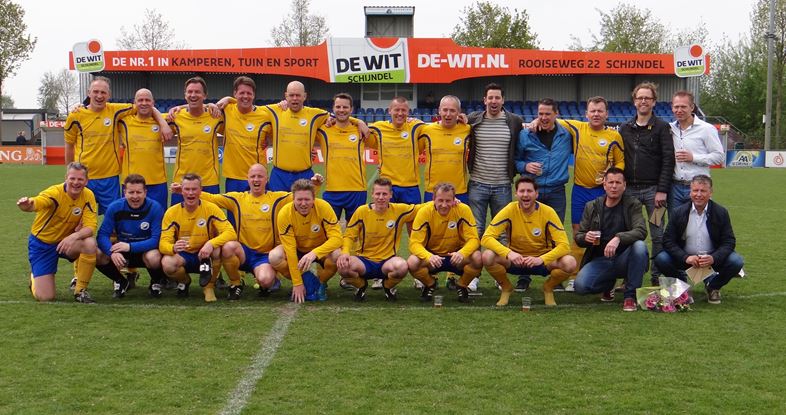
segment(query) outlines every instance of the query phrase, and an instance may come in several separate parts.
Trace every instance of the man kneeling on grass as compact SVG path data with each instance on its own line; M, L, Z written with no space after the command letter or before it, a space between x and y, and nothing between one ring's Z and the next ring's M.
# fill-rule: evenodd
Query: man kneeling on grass
M236 239L236 233L228 221L223 211L216 204L199 200L202 189L200 176L189 172L183 176L180 186L183 202L173 205L166 211L162 224L162 233L158 247L162 255L162 268L169 277L177 282L177 297L188 297L191 279L188 273L200 272L200 284L203 288L205 302L216 302L215 283L218 273L218 267L211 267L211 259L219 259L222 245ZM240 280L230 280L230 291L241 284Z
M576 267L576 259L570 255L570 245L564 228L554 209L537 201L538 194L536 181L530 176L519 177L515 184L517 201L511 202L496 215L482 237L481 245L488 249L482 254L483 262L490 275L500 284L502 291L497 306L504 306L508 304L510 294L514 289L507 277L507 273L522 275L538 275L549 276L543 286L545 305L556 306L553 288L569 277ZM504 245L497 240L504 233L508 233L509 246Z
M472 212L468 205L455 203L455 188L452 184L443 182L435 185L433 190L434 200L423 205L414 219L412 233L410 237L410 256L407 261L409 270L415 278L423 283L421 298L424 302L432 300L437 283L431 275L441 272L452 272L461 276L457 284L458 301L469 302L467 285L480 274L482 266L477 229Z

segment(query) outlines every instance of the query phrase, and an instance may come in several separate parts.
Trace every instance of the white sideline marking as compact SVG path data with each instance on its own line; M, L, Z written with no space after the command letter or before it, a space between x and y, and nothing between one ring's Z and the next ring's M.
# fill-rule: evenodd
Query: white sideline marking
M232 392L230 392L226 405L219 414L240 414L245 407L249 398L254 392L256 384L262 376L275 355L285 336L291 323L297 314L298 306L294 304L287 304L282 310L280 315L263 342L262 345L253 358L251 364Z

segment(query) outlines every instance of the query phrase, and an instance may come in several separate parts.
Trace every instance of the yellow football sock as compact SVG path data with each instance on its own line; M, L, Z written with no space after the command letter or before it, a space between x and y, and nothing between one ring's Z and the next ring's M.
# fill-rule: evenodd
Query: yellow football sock
M35 290L34 277L32 273L30 273L30 290L32 295L34 299L38 299L37 298L35 294Z
M317 275L321 283L325 283L331 279L335 274L337 270L337 266L333 261L328 258L326 258L324 262L324 267L318 267Z
M470 284L472 280L479 276L482 270L473 267L470 265L466 265L464 268L464 273L458 281L458 285L462 287L466 287Z
M388 276L383 282L383 286L388 289L391 289L400 283L403 278L404 277L394 277Z
M500 294L500 298L496 304L496 306L501 307L505 306L508 304L511 293L511 292L503 290Z
M412 273L413 277L422 283L427 287L430 287L436 283L436 281L429 273L427 267L420 267L416 271Z
M179 267L173 275L172 275L168 277L179 283L182 283L187 284L190 282L190 278L186 272L184 267Z
M96 254L80 254L76 262L74 263L79 263L76 276L77 278L75 293L78 293L82 290L87 288L92 278L96 263Z
M495 265L487 266L486 268L490 275L499 283L502 288L502 292L513 292L514 288L509 280L507 276L507 271L503 265L497 264L493 264Z
M240 284L241 277L239 268L240 264L239 257L233 256L228 259L223 259L222 265L226 271L231 284L229 285L234 286Z
M213 302L217 301L217 300L213 286L207 285L209 286L203 287L203 291L204 297L205 302Z
M361 277L344 277L343 280L356 288L362 288L366 283L365 279Z
M574 273L570 274L569 277L575 278L578 272L580 266L582 262L585 251L585 249L578 246L574 240L571 240L571 254L576 260L579 266Z
M553 291L544 291L544 304L547 306L555 306L557 305L555 300Z
M220 258L213 258L215 259L211 259L211 272L213 281L217 280L217 279L220 274L220 272L222 264L222 259Z

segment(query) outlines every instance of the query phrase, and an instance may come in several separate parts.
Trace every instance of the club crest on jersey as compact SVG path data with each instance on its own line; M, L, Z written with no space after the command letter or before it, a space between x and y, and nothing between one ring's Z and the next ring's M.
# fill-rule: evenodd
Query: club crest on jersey
M602 147L606 146L607 145L607 141L604 139L602 139L598 141L598 145Z
M211 127L208 125L204 125L203 128L203 132L206 133L210 133L211 131Z
M82 209L78 207L74 207L72 210L72 214L76 216L80 215L82 213Z
M303 118L299 119L299 124L301 127L305 127L307 124L307 120Z
M106 126L110 126L112 122L110 118L104 118L103 121L103 125Z
M455 146L456 145L461 145L461 141L462 141L460 137L456 137L453 142Z
M390 229L394 228L395 222L394 220L390 220L386 223L386 227Z
M245 129L249 132L253 131L254 129L254 125L252 123L248 123L245 127Z
M144 221L140 223L140 229L144 231L144 230L148 230L150 226L149 222L144 222Z
M542 232L540 228L535 228L533 229L532 230L532 235L538 237L540 236Z
M401 138L404 139L408 138L409 136L409 134L405 131L406 132L401 132Z
M197 222L197 226L200 227L204 227L206 224L206 220L202 218L199 218Z
M357 141L358 138L357 135L353 134L351 135L348 136L349 141L353 143Z
M311 231L315 233L319 231L320 230L320 226L316 224L313 224L311 227Z
M159 132L160 128L158 125L152 125L151 127L151 131L155 133Z
M448 224L448 229L455 229L457 225L458 224L454 221L449 221Z
M260 208L261 211L266 213L267 212L271 209L270 208L269 204L263 204Z

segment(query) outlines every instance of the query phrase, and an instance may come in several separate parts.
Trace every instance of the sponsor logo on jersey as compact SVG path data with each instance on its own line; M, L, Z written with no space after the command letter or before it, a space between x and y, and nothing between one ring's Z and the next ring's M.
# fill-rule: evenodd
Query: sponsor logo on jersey
M141 230L148 230L150 226L150 223L148 222L143 222L145 221L141 222L139 227L140 227Z

